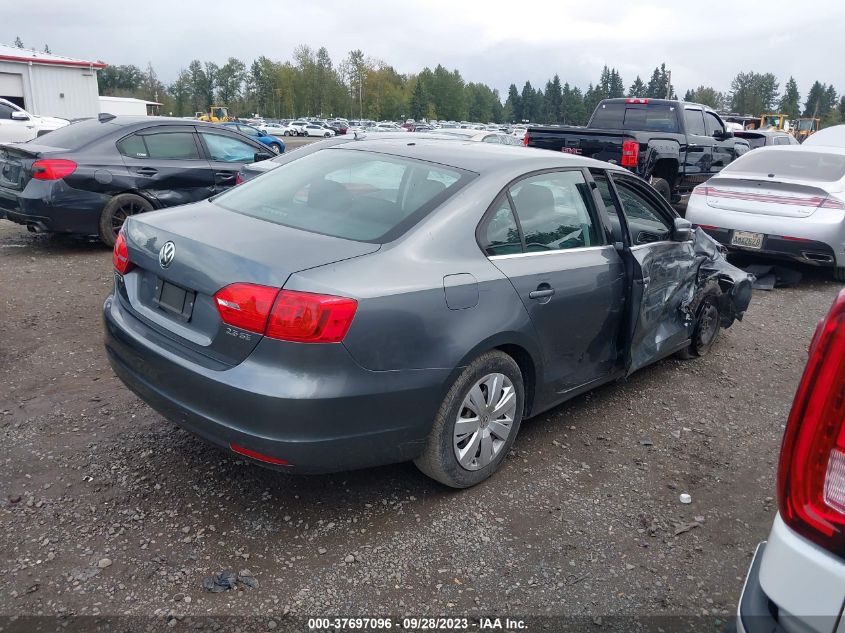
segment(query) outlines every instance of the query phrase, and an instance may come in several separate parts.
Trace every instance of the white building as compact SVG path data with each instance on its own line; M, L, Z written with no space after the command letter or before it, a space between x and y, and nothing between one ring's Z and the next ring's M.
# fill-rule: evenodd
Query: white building
M0 96L19 105L33 114L71 119L96 116L101 112L97 79L97 71L107 65L103 62L85 61L32 50L0 45Z
M163 104L151 101L128 97L99 96L100 112L118 115L147 116L153 116L159 114L158 110Z

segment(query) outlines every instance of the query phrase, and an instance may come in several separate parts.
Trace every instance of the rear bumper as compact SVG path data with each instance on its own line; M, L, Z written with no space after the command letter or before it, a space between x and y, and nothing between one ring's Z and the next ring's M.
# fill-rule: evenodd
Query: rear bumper
M146 327L110 296L104 305L105 345L109 360L117 376L145 402L176 424L228 450L232 443L292 464L281 468L302 473L333 472L411 460L420 454L442 397L448 370L424 370L373 372L360 367L342 345L309 346L264 339L246 360L235 366L222 370L206 368L176 353L159 335L151 336Z
M738 607L738 631L759 632L814 633L835 633L841 618L845 601L845 562L799 536L784 524L779 515L775 520L768 542L759 545L752 563Z
M20 224L32 227L38 231L69 233L84 235L97 235L101 212L110 196L71 188L63 181L40 181L32 180L20 191L0 187L0 213L4 213L7 219Z
M691 196L685 215L686 219L701 227L715 239L732 251L771 256L826 267L845 267L845 222L840 211L819 208L810 216L801 218L776 216L730 211L709 206L703 196ZM735 230L747 231L764 234L762 249L746 248L730 245Z

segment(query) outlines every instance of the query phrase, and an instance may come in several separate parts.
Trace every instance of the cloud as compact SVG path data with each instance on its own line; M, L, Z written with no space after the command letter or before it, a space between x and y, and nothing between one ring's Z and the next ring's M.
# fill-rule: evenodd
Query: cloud
M56 3L34 20L25 4L15 3L4 9L3 40L10 42L19 35L26 44L41 49L46 42L55 53L118 64L153 65L161 79L169 81L194 58L222 63L231 55L249 63L261 54L274 59L289 59L295 45L326 46L336 64L355 47L394 66L400 72L413 72L439 63L459 70L467 81L481 81L505 92L510 83L542 86L554 74L582 88L597 79L603 64L618 68L628 86L638 74L645 80L662 61L673 71L673 82L680 91L703 84L728 91L732 77L741 70L772 72L783 82L794 74L804 95L814 80L832 83L845 92L845 65L841 64L841 29L845 21L845 2L822 0L803 4L798 11L792 2L773 0L763 4L714 1L705 4L662 1L639 2L628 0L523 0L517 3L500 0L407 0L400 5L373 0L314 0L307 4L279 3L239 4L217 0L153 0L131 5L110 0L88 0L83 3Z

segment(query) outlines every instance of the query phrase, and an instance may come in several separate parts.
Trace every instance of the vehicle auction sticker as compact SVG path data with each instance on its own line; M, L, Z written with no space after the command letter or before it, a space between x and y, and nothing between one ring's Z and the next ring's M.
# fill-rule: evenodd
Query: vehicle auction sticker
M731 240L731 245L745 248L756 249L762 249L764 234L759 233L735 230Z
M470 630L483 631L487 630L494 631L512 631L528 629L525 620L518 618L488 617L475 618L459 617L372 617L368 618L358 617L325 617L309 618L307 622L308 631L344 631L348 630L365 631L382 631L395 629L401 631L466 631Z

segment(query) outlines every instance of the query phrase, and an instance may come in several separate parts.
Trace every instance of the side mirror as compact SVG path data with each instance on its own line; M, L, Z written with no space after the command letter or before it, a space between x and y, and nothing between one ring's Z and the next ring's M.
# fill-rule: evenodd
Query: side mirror
M716 130L713 135L717 140L726 140L734 136L732 131L728 130L720 131Z
M11 119L19 121L27 121L31 118L25 113L20 111L14 110L11 114Z
M254 162L259 162L273 158L272 154L265 152L256 152L254 155Z
M674 220L672 232L672 240L678 242L683 242L691 240L693 237L693 227L691 222L683 218L675 218Z

